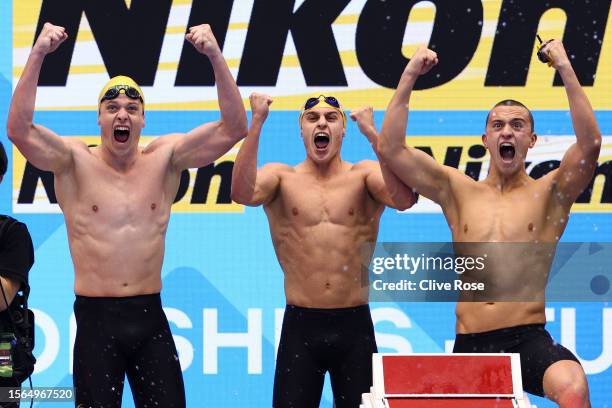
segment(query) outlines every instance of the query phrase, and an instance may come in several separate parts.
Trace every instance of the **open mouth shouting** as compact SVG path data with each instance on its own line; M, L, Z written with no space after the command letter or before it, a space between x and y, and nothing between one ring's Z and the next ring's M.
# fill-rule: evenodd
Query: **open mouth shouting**
M130 128L127 126L123 125L119 125L114 127L114 140L120 143L124 143L128 141L130 134Z
M329 145L330 139L329 135L323 132L319 132L315 134L314 141L315 146L317 151L324 151L327 147Z
M505 142L500 144L499 148L499 152L503 162L506 163L511 163L513 160L515 156L515 146L508 142Z

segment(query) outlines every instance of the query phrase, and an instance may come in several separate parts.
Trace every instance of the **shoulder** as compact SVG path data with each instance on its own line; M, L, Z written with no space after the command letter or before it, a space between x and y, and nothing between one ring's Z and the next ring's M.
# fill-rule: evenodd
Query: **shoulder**
M368 171L380 169L380 165L378 161L372 160L362 160L352 165L352 170L368 170Z
M86 151L86 152L90 150L90 148L84 141L77 137L65 137L65 142L67 146L76 151Z
M280 163L275 162L271 163L268 163L262 166L261 166L259 170L262 171L273 173L293 173L295 172L295 168L283 163Z
M152 153L158 150L162 149L166 147L170 147L179 141L183 135L179 133L173 133L164 135L156 137L141 151L146 154Z

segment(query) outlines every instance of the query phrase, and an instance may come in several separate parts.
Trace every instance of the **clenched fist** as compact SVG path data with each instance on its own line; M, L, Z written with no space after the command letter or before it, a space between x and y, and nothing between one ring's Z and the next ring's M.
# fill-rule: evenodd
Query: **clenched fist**
M551 65L557 70L566 66L572 65L571 64L568 57L563 45L561 41L552 39L546 42L540 51L548 56L551 61Z
M185 37L199 52L208 56L209 57L215 56L221 54L220 49L209 24L202 24L197 26L191 27Z
M370 106L365 106L353 110L349 113L352 120L356 122L361 133L365 135L368 139L371 144L376 147L377 141L377 134L374 122L373 108Z
M422 75L426 73L434 66L438 63L437 53L425 47L421 46L417 50L410 60L405 69L403 74L414 76L418 76Z
M250 104L253 117L258 116L265 120L269 112L269 106L273 101L270 96L264 94L256 93L252 93L249 97Z
M47 22L44 25L32 49L32 52L37 52L46 55L55 51L61 43L65 41L68 37L64 27L54 25Z

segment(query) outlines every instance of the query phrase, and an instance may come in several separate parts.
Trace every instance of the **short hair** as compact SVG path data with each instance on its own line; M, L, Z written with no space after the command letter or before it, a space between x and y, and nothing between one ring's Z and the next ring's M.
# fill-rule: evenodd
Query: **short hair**
M495 108L499 106L518 106L523 108L527 110L528 113L532 131L536 130L535 129L535 125L533 116L530 110L522 103L518 101L511 99L505 99L495 104L491 109L487 115L485 125L485 130L488 123L490 116L491 111Z
M6 152L3 145L1 141L0 142L0 178L4 176L7 170L8 162Z

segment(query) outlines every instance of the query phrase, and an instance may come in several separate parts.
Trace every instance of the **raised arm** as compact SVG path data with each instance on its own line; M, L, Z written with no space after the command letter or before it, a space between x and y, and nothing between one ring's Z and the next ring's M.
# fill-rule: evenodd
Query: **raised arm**
M269 112L269 106L273 101L268 95L253 93L250 97L250 102L252 113L251 125L246 138L242 144L233 167L231 193L232 200L241 204L255 206L268 203L275 197L280 183L280 171L284 168L289 168L289 166L277 163L270 163L257 170L257 158L260 133Z
M170 137L175 144L173 152L172 163L178 169L202 167L219 158L237 143L246 136L247 130L246 114L239 91L210 27L207 23L197 26L191 27L185 38L201 53L206 55L212 64L217 88L221 117L219 121L208 123L200 126L183 135L174 135Z
M564 205L571 206L577 198L590 182L594 173L599 155L602 139L591 105L577 78L561 41L553 40L547 44L543 51L547 53L553 60L552 66L559 72L564 84L569 103L573 126L576 136L576 142L567 150L555 175L555 182L556 196Z
M417 149L407 146L405 142L408 113L408 103L415 83L418 77L429 71L438 61L436 53L424 47L420 47L410 60L401 77L397 89L388 106L384 119L377 146L378 152L382 166L387 166L404 184L412 186L417 192L438 203L442 203L448 196L449 190L449 180L448 169L444 166L437 163L432 157Z
M409 209L416 201L416 195L411 188L398 179L397 176L379 161L379 163L374 162L369 166L372 170L368 175L366 179L366 186L371 195L387 206L401 210ZM372 107L367 106L353 110L350 114L351 119L357 122L358 127L361 133L366 136L378 158L377 148L378 134L374 124L373 111Z
M7 133L9 138L26 158L35 166L43 170L59 172L68 167L72 161L72 155L69 143L50 130L33 123L33 118L38 80L42 64L46 55L56 50L62 42L66 40L67 35L63 27L55 26L46 22L31 51L23 72L16 87L12 99L7 124Z

